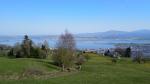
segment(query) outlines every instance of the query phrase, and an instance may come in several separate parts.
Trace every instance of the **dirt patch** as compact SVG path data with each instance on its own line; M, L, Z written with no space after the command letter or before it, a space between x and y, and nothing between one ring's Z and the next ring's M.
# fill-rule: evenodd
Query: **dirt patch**
M29 79L29 78L34 79L46 79L58 77L70 75L80 72L78 71L64 72L60 71L56 70L58 71L47 72L43 70L36 68L27 68L29 69L25 69L21 74L17 74L13 73L15 74L12 74L8 75L10 74L4 75L0 75L0 80L16 80Z

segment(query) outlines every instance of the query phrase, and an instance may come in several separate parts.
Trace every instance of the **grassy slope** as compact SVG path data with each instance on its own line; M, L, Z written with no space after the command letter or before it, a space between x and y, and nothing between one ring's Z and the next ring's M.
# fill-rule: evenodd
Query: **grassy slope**
M37 80L35 79L15 80L2 80L1 79L0 84L150 84L150 63L140 64L133 63L128 59L123 59L119 61L120 62L116 64L112 64L110 58L99 56L98 56L91 54L92 57L91 58L86 64L85 63L81 72L70 75L52 78L46 79ZM24 68L30 66L30 64L32 64L37 67L41 67L45 69L46 70L55 70L55 68L51 67L51 64L49 69L46 63L46 67L42 62L37 62L37 60L29 59L17 59L11 60L13 59L7 59L3 58L1 59L0 60L0 72L2 75L2 72L9 72L9 70L11 70L15 72L18 72Z
M46 72L51 71L57 70L57 67L54 66L50 64L48 64L47 60L36 59L28 58L13 59L3 58L5 57L0 57L0 76L11 75L15 75L13 74L17 75L21 74L24 70L32 68L35 69L39 69L43 71L48 71Z

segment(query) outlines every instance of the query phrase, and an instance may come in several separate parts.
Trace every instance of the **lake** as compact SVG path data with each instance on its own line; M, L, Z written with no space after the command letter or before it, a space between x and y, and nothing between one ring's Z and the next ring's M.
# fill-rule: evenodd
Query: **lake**
M145 44L149 44L150 42L150 40L129 40L113 39L103 39L87 38L76 38L76 44L78 49L87 49L85 48L89 49L93 49L106 48L114 48L116 44L121 43L130 43ZM56 41L57 43L57 39L56 37L40 36L32 36L31 38L35 44L42 43L46 40L49 44L50 47L55 47ZM0 36L0 44L4 44L13 46L14 44L18 42L22 42L23 38L22 36L13 36L15 37L11 36L13 37L7 36Z

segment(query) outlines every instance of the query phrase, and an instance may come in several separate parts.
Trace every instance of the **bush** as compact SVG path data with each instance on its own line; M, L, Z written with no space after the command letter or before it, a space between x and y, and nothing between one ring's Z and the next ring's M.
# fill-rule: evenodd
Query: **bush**
M89 54L83 54L84 58L88 61L90 58Z
M81 70L82 66L82 65L86 60L85 56L81 55L79 55L76 59L76 63L75 64L77 65L76 69Z
M136 51L133 58L133 62L138 62L139 64L144 63L145 63L145 61L143 57L143 53L140 51Z
M115 63L117 62L117 58L112 58L112 62Z
M0 56L7 56L8 54L8 53L12 47L7 45L0 44Z
M116 52L122 56L125 57L126 53L126 49L122 48L116 48L115 51Z

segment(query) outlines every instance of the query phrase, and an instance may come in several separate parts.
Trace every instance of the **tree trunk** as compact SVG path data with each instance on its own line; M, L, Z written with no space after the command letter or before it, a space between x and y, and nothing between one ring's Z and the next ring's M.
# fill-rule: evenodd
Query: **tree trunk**
M65 71L65 67L63 63L62 66L62 71Z

